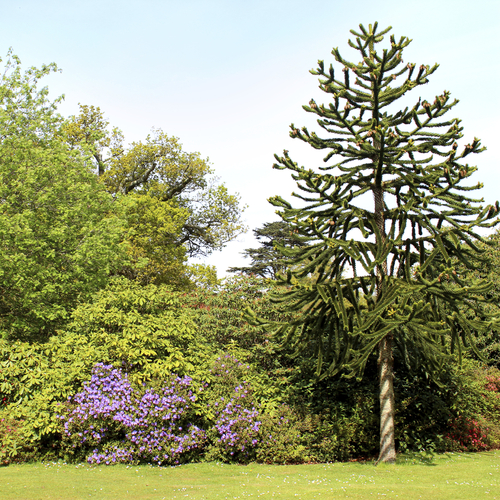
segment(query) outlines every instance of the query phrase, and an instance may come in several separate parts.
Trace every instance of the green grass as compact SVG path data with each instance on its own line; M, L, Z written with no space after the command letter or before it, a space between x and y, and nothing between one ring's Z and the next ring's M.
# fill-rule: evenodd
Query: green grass
M271 466L252 464L247 466L227 465L215 463L193 464L167 468L144 466L102 466L72 465L60 463L9 465L0 469L0 499L32 500L45 499L111 499L116 500L139 499L242 499L246 498L321 499L362 499L381 498L459 500L500 499L500 451L474 454L448 454L436 456L431 460L417 456L400 458L397 465L375 465L371 463L344 463L286 466Z

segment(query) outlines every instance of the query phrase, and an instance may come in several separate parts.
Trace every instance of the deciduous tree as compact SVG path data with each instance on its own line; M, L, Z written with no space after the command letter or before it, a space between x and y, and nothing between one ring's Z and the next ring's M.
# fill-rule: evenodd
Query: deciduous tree
M80 154L70 149L58 132L63 119L56 111L58 101L49 101L46 88L38 89L38 80L57 68L53 65L30 69L23 73L18 58L9 52L4 72L0 82L0 332L9 339L44 340L66 321L72 308L78 303L106 284L109 275L126 263L126 253L120 240L125 221L114 213L116 206L111 195L89 170Z
M70 118L64 127L68 142L74 147L88 154L98 175L102 178L108 189L112 193L128 194L133 192L139 194L147 194L169 204L175 203L176 207L187 210L187 216L179 233L175 235L176 243L183 246L190 257L207 255L223 247L245 229L240 218L243 210L238 194L231 194L214 174L208 160L201 157L199 153L189 153L184 150L178 138L169 136L160 129L154 129L144 142L134 142L128 146L124 145L123 135L118 129L108 130L108 123L98 107L80 105L80 115Z

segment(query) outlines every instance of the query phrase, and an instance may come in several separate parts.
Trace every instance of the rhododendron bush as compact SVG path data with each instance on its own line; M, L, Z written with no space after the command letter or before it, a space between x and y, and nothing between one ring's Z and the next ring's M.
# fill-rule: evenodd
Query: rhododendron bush
M193 412L193 404L197 398L192 386L192 378L173 376L158 389L151 388L133 389L126 374L110 365L99 363L94 366L91 381L84 384L83 390L70 399L65 411L60 417L64 424L64 432L74 450L87 451L87 462L92 463L105 463L149 461L161 464L179 462L185 454L201 445L205 438L205 432L190 421L196 417Z

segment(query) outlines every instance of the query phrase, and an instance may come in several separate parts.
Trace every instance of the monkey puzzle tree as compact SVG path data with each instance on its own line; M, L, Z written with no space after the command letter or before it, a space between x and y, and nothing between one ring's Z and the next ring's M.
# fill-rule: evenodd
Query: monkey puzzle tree
M361 61L356 64L345 60L336 48L331 52L343 71L343 78L336 77L332 65L326 72L323 60L311 73L320 76L320 89L331 96L332 103L320 106L313 100L303 109L318 116L317 124L330 136L323 138L304 127L300 130L292 124L290 135L327 152L324 162L334 161L316 171L298 166L285 150L273 168L290 170L302 193L292 195L303 201L298 209L277 195L269 201L276 206L283 221L293 225L298 236L307 246L281 247L290 267L288 283L295 277L296 284L290 289L282 288L273 296L276 301L287 301L295 315L292 321L266 324L298 348L313 343L317 356L317 376L339 374L360 378L370 356L378 351L380 394L380 461L395 461L393 369L394 351L410 364L424 364L429 374L436 376L455 349L473 342L474 333L488 326L488 321L473 321L464 314L463 304L475 309L490 285L481 281L470 286L453 267L457 262L468 268L479 250L475 242L483 239L475 230L496 225L499 206L481 206L483 200L469 197L469 192L481 188L481 184L472 185L466 181L478 168L462 162L465 156L483 151L477 138L460 150L456 142L463 136L459 118L443 118L457 103L447 90L432 102L419 99L413 107L394 109L396 101L415 88L425 84L438 67L402 63L402 52L411 39L390 37L390 46L379 53L375 49L391 28L378 32L376 23L366 28L362 25L349 45L360 53ZM299 281L306 276L314 276L303 285ZM267 323L253 316L253 321Z

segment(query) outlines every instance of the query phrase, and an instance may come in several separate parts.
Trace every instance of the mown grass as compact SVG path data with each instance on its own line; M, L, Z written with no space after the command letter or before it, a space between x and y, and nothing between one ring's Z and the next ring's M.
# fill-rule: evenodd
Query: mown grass
M175 467L129 466L91 466L57 463L11 465L0 469L0 499L34 500L120 499L242 499L246 498L321 499L358 499L381 498L459 500L500 499L500 451L471 454L444 454L429 459L418 455L401 457L396 465L383 465L375 466L371 463L344 463L286 466L271 466L252 464L247 466L227 465L215 463L192 464Z

